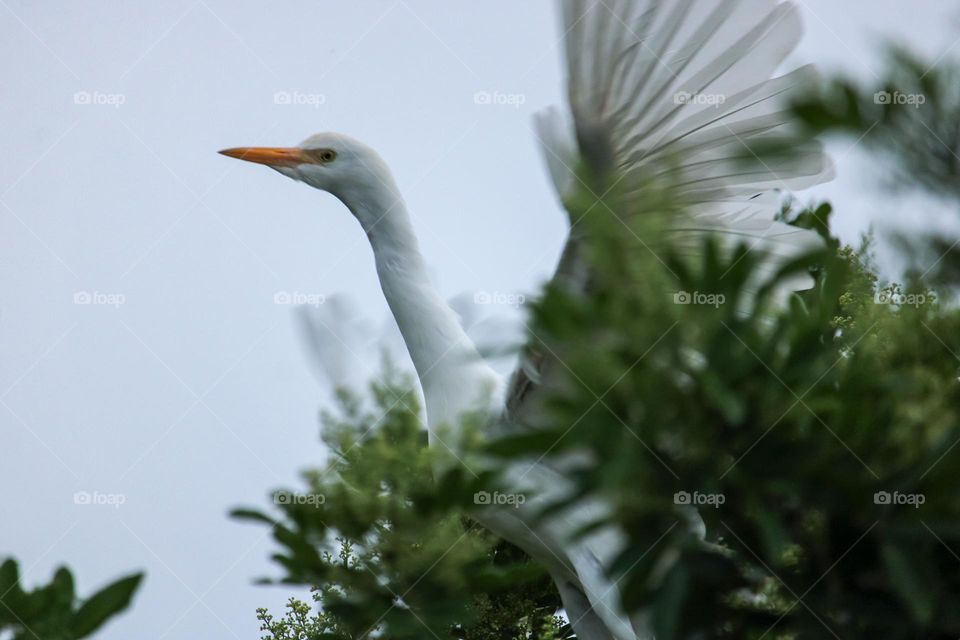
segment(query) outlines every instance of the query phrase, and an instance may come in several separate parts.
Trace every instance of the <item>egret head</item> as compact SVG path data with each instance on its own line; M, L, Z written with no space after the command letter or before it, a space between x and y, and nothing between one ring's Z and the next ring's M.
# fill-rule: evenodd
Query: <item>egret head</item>
M308 138L297 147L240 147L221 150L221 154L247 161L266 165L287 176L333 195L345 203L363 224L371 206L382 210L375 215L382 215L384 208L392 206L399 198L399 193L387 165L372 148L346 135L337 133L319 133Z

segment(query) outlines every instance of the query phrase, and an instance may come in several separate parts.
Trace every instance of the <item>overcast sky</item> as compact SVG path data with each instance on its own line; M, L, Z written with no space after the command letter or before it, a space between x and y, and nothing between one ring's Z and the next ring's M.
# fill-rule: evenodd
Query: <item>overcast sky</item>
M440 287L447 297L463 291L532 292L552 269L564 238L564 218L555 203L529 127L531 113L562 98L554 5L550 2L417 0L294 1L170 0L163 2L0 0L0 119L4 130L0 167L0 552L21 559L28 587L47 579L62 561L77 570L81 595L127 571L146 568L148 576L131 612L109 626L102 638L257 638L255 607L280 609L290 590L252 586L252 578L274 574L266 530L228 521L226 511L240 504L266 505L269 489L295 484L297 471L322 459L316 415L326 396L305 360L289 305L274 303L277 292L322 296L348 291L371 319L386 316L368 246L358 224L337 201L262 168L223 158L214 151L231 145L292 145L318 130L346 131L378 148L394 169ZM870 81L880 67L876 47L884 35L907 42L933 60L960 54L956 4L945 0L801 0L807 33L793 63L814 61ZM870 191L872 162L846 142L832 145L839 176L815 194L834 200L840 233L851 241L871 223L890 223L898 204ZM477 105L480 90L512 96L511 104ZM90 494L122 505L76 504L77 492Z

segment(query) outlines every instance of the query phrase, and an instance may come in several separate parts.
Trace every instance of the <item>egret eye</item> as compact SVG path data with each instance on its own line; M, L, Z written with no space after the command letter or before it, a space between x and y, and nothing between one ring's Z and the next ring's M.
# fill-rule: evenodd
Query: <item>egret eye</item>
M317 156L321 162L326 163L332 162L337 156L336 152L329 149L325 149L321 150L317 153Z

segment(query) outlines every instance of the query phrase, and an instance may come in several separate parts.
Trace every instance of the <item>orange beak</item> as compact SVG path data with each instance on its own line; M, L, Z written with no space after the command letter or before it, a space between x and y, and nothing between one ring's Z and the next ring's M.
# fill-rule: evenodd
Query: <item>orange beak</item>
M314 162L301 148L263 147L240 147L221 150L219 153L230 157L275 167L280 166L292 167L301 164Z

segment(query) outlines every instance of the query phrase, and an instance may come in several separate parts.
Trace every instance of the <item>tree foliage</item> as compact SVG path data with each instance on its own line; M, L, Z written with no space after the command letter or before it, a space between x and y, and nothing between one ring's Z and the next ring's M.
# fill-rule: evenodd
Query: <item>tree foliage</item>
M273 640L334 638L341 640L384 634L391 638L455 637L476 640L520 637L550 639L562 632L563 622L553 617L560 603L543 571L515 548L492 537L467 517L478 492L494 487L497 479L478 462L467 460L445 466L437 450L426 446L415 397L400 380L374 385L370 406L343 394L340 413L324 415L324 436L336 458L325 468L304 474L305 490L274 493L277 518L252 509L236 510L234 516L269 524L282 551L274 557L284 570L284 582L312 585L316 611L300 600L291 600L281 619L261 610L258 614L266 638ZM478 449L469 443L445 438L458 453Z
M658 221L683 199L668 184L651 181L640 195L604 188L603 208L590 193L567 203L587 242L592 277L584 293L551 286L530 308L530 342L553 360L539 432L459 445L453 450L497 456L502 466L531 457L564 465L577 489L550 509L565 510L588 498L613 507L599 526L617 527L628 541L609 569L628 611L648 613L658 640L717 638L956 638L960 633L960 495L955 489L960 460L960 313L954 304L960 267L953 238L911 237L912 256L924 264L899 283L883 282L870 261L869 245L847 247L831 234L831 205L784 206L783 219L819 232L825 249L768 274L749 244L729 250L705 240L696 260L672 245ZM498 487L496 466L474 475L469 459L436 473L436 451L424 448L415 410L389 385L376 388L373 414L347 401L344 417L326 423L340 454L327 470L306 475L307 493L327 496L320 507L278 503L276 518L253 510L237 513L273 526L286 581L314 585L316 610L294 601L280 621L261 611L265 639L387 637L543 638L566 635L555 592L534 563L471 524L472 495ZM955 206L959 196L957 67L942 62L934 69L895 49L885 82L869 88L836 78L795 108L809 135L829 133L863 141L888 161L893 187L922 189ZM779 293L796 275L813 275L814 287L783 300ZM704 520L706 538L688 525L692 507ZM483 433L483 424L470 424L467 433ZM909 104L894 95L924 96Z
M14 640L25 640L39 638L46 640L76 640L89 637L111 618L127 608L143 577L140 572L120 579L82 600L77 599L74 579L70 570L64 566L58 569L49 583L28 591L22 589L17 561L8 558L0 567L0 635L7 634Z

